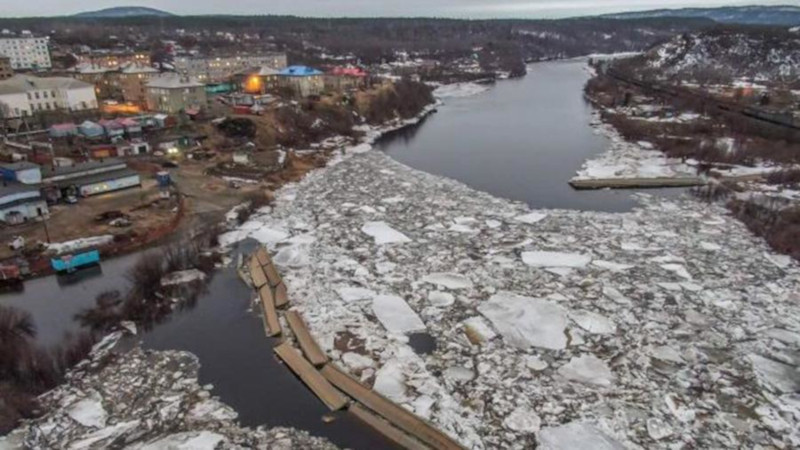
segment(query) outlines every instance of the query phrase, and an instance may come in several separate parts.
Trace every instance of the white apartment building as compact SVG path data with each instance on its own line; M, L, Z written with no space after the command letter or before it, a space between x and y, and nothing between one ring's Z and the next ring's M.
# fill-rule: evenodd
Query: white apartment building
M258 55L211 57L192 57L182 56L174 58L173 65L178 73L194 78L204 83L215 83L228 81L230 77L235 74L251 68L264 66L278 70L285 68L287 64L287 58L285 53L265 53Z
M0 117L12 118L30 116L40 111L52 111L56 110L77 111L98 108L94 85L68 77L37 77L18 74L8 79L0 82Z
M50 39L46 37L34 37L6 37L0 38L0 56L7 56L10 60L12 69L16 70L29 69L48 69L52 67L48 44Z

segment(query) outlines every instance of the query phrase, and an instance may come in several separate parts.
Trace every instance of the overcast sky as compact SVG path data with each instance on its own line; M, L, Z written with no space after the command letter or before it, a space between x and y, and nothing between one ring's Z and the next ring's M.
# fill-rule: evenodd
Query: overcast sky
M555 18L647 9L754 4L800 4L800 0L564 0L332 0L104 0L77 1L69 0L48 0L28 1L0 0L0 14L7 17L57 15L68 15L83 11L118 6L148 6L179 14L284 14L306 16L338 17L343 16L365 17L376 16L412 16L478 18Z

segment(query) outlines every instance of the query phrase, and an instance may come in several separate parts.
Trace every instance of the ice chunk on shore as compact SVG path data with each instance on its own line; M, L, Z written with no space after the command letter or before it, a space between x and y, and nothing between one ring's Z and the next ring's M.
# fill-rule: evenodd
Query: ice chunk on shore
M138 450L160 450L164 449L177 450L213 450L220 447L227 439L223 435L206 430L198 431L180 432L164 436L143 445L132 447Z
M496 337L496 333L491 328L482 317L477 316L466 319L463 323L468 339L474 344L482 344Z
M341 299L346 302L352 302L360 300L365 300L373 298L376 293L369 289L358 287L340 287L336 289L336 290Z
M532 267L557 267L580 268L584 267L591 262L591 256L580 254L545 251L533 251L531 252L522 252L522 259L525 264Z
M455 297L451 294L447 292L437 291L431 291L428 296L428 301L434 306L443 307L452 305L455 301Z
M625 448L622 444L600 431L592 425L586 422L571 422L566 424L554 427L549 427L542 429L538 436L541 449L546 450L624 450Z
M584 384L605 387L611 386L614 380L613 374L604 361L591 354L588 354L572 358L568 363L558 369L558 374L570 381L578 382Z
M561 307L545 299L526 297L508 293L500 293L492 296L489 300L478 307L478 311L491 321L494 326L509 344L521 349L525 349L532 346L557 350L565 348L567 341L564 330L567 324L567 318L566 311Z
M692 277L683 265L679 264L663 264L660 266L664 269L674 273L680 277L681 277L691 281Z
M515 431L525 433L534 433L540 430L541 423L541 419L535 412L525 407L517 407L504 419L503 424L505 428Z
M424 277L421 281L444 287L451 290L466 289L470 288L474 285L471 280L465 276L454 273L433 273Z
M402 370L402 364L397 360L393 359L388 361L377 371L373 388L377 392L396 402L404 402L406 399L405 377Z
M613 321L597 313L589 311L572 311L569 315L581 328L592 334L611 334L616 331L616 327Z
M67 413L72 419L86 427L100 428L105 426L107 418L107 414L102 404L102 398L98 392L92 392L86 397L78 401L70 407Z
M539 222L544 219L549 215L544 212L531 212L531 213L515 217L516 221L528 224L533 224Z
M601 260L594 260L591 264L598 267L609 270L613 272L621 272L630 269L634 267L633 265L617 263Z
M766 358L756 354L751 354L747 356L750 359L753 369L760 384L777 393L791 393L800 390L800 370L786 364Z
M435 89L433 93L436 98L456 98L473 96L484 92L488 90L489 86L481 84L477 84L472 82L466 82L462 83L456 83L443 85Z
M406 235L390 227L387 223L380 221L368 222L364 224L361 230L366 234L374 238L376 244L378 245L394 243L406 243L412 241Z
M372 309L378 319L389 332L394 333L410 333L427 330L425 325L416 313L406 302L403 298L392 295L379 295L373 298Z
M310 264L309 245L307 244L296 244L287 246L280 249L273 258L274 263L282 267L302 267Z

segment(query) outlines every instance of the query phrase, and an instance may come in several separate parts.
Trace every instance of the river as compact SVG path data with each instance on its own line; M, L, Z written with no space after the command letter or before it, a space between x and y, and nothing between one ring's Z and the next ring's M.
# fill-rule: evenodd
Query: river
M566 183L586 158L603 151L608 142L590 127L591 109L582 98L582 86L588 78L584 61L532 64L527 77L498 83L485 92L471 97L448 99L438 112L417 126L394 133L378 142L377 147L402 162L419 169L457 179L473 187L502 197L526 202L535 207L624 211L636 206L628 191L573 191ZM216 271L206 290L192 307L177 311L167 320L142 333L139 338L145 348L187 350L200 358L200 382L214 384L213 393L238 411L243 425L291 426L328 438L340 446L369 449L387 447L387 443L372 430L360 424L347 413L337 415L333 422L324 424L321 418L328 411L300 381L275 359L272 351L275 341L265 337L261 320L251 311L253 291L241 281L233 267ZM74 314L94 305L96 295L110 289L126 290L127 286L126 272L140 253L102 262L102 272L89 272L72 284L63 284L55 276L27 281L23 292L0 294L0 305L16 307L31 312L38 331L38 341L43 345L56 345L68 334L81 331ZM243 243L233 254L245 253L253 248L253 243Z
M533 208L593 210L614 212L627 211L637 205L629 190L575 191L567 184L586 159L603 152L609 143L608 138L595 132L591 126L592 108L583 98L583 86L590 77L585 60L573 60L530 64L527 77L499 82L486 91L472 96L446 98L438 111L418 126L401 130L381 139L376 146L398 161L417 169L458 180L474 188L505 198L524 202ZM659 189L646 192L673 195L682 191Z

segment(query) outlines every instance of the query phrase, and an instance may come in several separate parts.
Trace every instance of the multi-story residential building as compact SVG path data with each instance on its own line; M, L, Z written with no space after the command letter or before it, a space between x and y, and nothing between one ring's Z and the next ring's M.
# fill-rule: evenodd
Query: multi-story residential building
M112 76L115 80L124 101L132 103L144 108L147 107L148 101L146 86L149 81L154 77L158 76L159 71L153 67L133 64L124 67L117 72L113 73Z
M11 66L13 70L30 69L48 69L52 67L49 49L48 46L49 38L45 37L8 37L0 38L0 56L7 56L10 60Z
M179 56L174 59L173 64L176 71L194 78L204 83L217 83L227 81L235 74L252 68L264 66L279 70L287 66L287 59L285 53L265 53L260 55L213 57L201 57Z
M284 69L279 72L279 84L281 88L291 90L297 97L305 97L311 95L318 95L322 93L325 86L322 72L313 68L304 66L291 66Z
M14 71L11 66L10 57L0 56L0 80L6 79L11 77L14 75Z
M112 69L117 69L131 64L146 66L150 66L151 62L150 55L146 52L114 52L110 53L94 52L90 52L77 55L79 64L87 64L103 68Z
M231 79L237 88L248 94L259 94L274 93L278 91L279 87L279 75L280 71L266 66L256 67L234 74Z
M101 99L112 98L117 92L117 88L115 83L110 75L111 69L90 64L80 64L66 71L73 77L84 82L94 84L97 97Z
M146 83L147 101L148 110L170 113L176 113L182 111L199 110L207 107L207 96L204 84L185 76L174 74L168 74L152 78Z
M67 77L37 77L26 75L18 74L0 82L0 117L25 117L41 111L53 111L57 110L72 111L80 111L98 108L94 85Z

